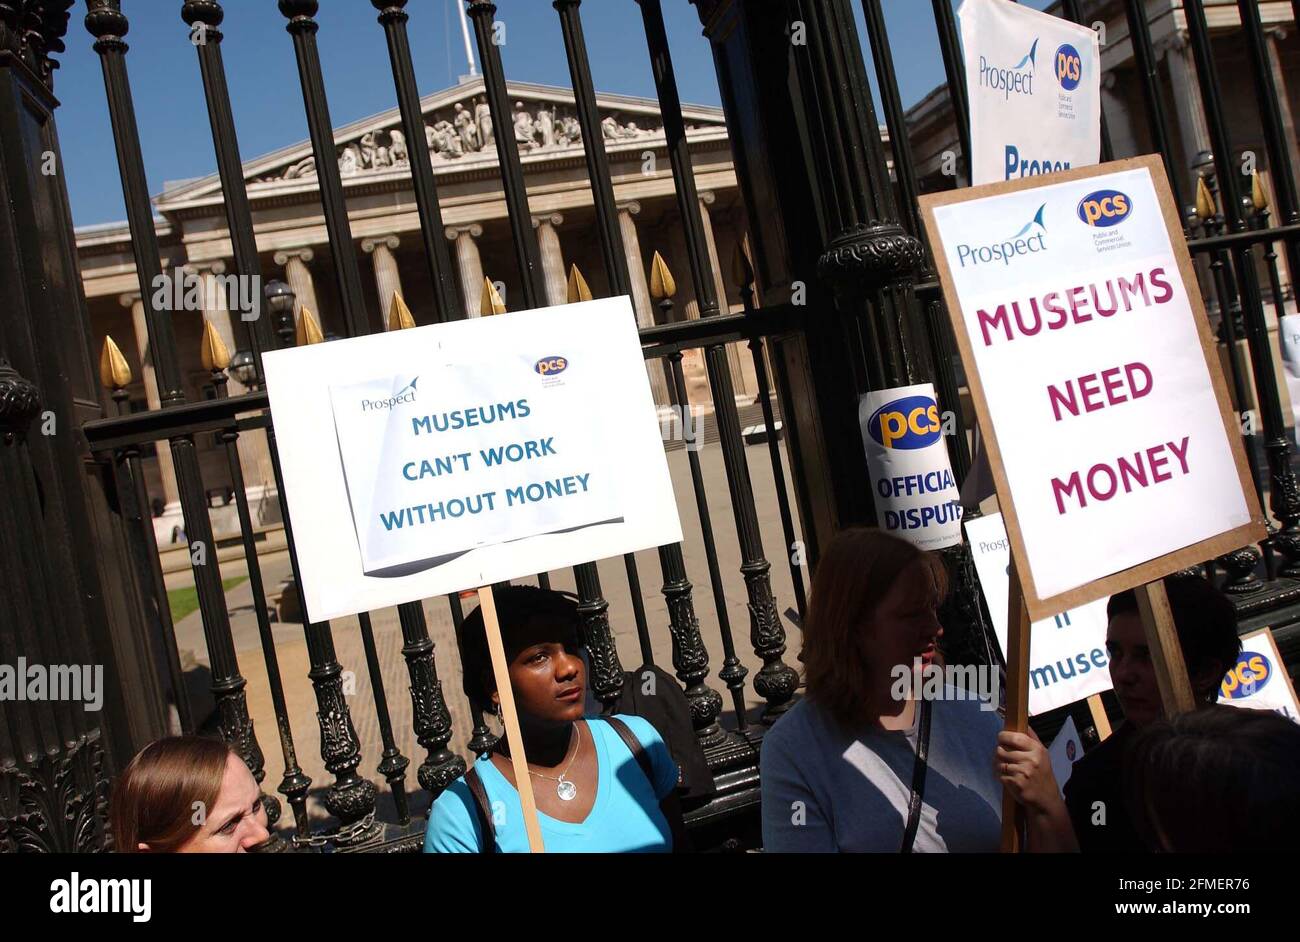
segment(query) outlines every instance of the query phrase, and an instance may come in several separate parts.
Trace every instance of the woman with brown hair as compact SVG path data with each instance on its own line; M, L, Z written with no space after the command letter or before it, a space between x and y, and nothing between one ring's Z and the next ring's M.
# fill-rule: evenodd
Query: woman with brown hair
M266 816L259 787L243 760L222 741L195 736L163 738L148 745L133 758L117 781L111 801L110 822L117 851L127 853L237 853L249 851L269 839Z
M943 561L877 528L843 530L827 546L817 566L804 628L803 659L807 694L764 737L761 754L762 812L765 850L780 852L997 851L1000 843L1001 786L1006 785L1025 808L1030 850L1073 850L1073 833L1043 745L1031 734L1005 732L994 705L973 692L945 685L937 696L930 696L943 631L936 614L948 586Z

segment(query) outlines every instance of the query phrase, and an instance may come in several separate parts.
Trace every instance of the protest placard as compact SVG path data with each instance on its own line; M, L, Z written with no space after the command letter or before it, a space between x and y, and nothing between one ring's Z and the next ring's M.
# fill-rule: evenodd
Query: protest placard
M1097 34L1089 28L1008 0L965 0L958 11L969 100L971 153L969 157L971 183L977 185L1093 165L1100 159L1100 49Z
M319 621L680 541L680 525L635 323L626 297L422 327L280 351L266 355L266 375L308 616Z
M920 197L920 206L984 441L1011 547L1012 571L1008 604L1008 728L1024 730L1028 706L1029 623L1135 587L1166 710L1191 706L1191 691L1163 588L1156 579L1265 537L1265 528L1180 223L1159 157L1147 156L1035 179L1017 180Z
M1112 688L1106 644L1106 600L1100 599L1031 624L1030 645L1028 715L1034 716L1104 692ZM998 642L1005 655L1007 649L1008 577L1010 549L1001 514L994 513L965 521L965 528L972 558Z
M1300 704L1285 663L1277 647L1271 629L1265 628L1241 637L1242 649L1235 663L1225 675L1220 687L1219 703L1249 709L1270 710L1300 724Z

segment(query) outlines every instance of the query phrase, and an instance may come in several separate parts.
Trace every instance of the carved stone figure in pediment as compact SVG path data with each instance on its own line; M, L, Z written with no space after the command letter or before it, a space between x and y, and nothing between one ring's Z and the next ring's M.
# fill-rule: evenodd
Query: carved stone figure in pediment
M393 165L403 165L409 163L409 157L404 134L399 129L393 129L388 132L390 139L389 152Z
M488 104L480 96L475 105L475 118L478 130L478 135L481 148L485 148L495 143L492 120Z
M513 123L514 121L515 138L518 143L526 145L530 147L535 146L535 126L533 117L525 108L523 102L516 102Z
M362 166L362 156L357 146L353 144L345 146L339 157L339 169L341 174L346 175L354 174L360 170Z
M557 142L562 146L579 142L581 138L581 126L576 117L567 115L559 119L558 126Z
M542 148L549 148L556 146L555 114L553 109L542 108L538 110L536 121L536 133Z
M482 149L474 116L466 109L463 103L457 102L455 105L454 124L460 136L464 152L476 152Z
M601 121L602 135L607 140L618 140L621 136L621 130L616 119L611 115L606 117Z
M308 156L288 166L278 179L294 179L302 177L315 176L316 169L313 155ZM258 182L266 182L276 179L275 175L264 179Z

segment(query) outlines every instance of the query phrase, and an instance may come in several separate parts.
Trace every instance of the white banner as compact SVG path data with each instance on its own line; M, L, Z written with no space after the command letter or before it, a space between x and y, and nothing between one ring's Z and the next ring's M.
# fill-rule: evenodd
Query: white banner
M1219 703L1250 709L1271 710L1300 724L1300 707L1285 664L1278 650L1270 629L1265 628L1242 637L1242 650L1235 665L1228 671L1221 685Z
M1029 660L1030 676L1028 713L1035 716L1112 688L1106 644L1106 599L1100 599L1031 624ZM1008 591L1010 551L1001 513L965 520L965 527L973 560L999 645L1005 657L1007 642Z
M930 238L940 250L950 309L960 312L959 332L968 373L977 373L977 408L996 453L1003 512L1013 511L1034 597L1046 600L1203 541L1252 526L1244 458L1217 365L1206 356L1211 337L1189 294L1198 286L1185 284L1147 158L1148 164L969 199L935 200Z
M944 425L931 383L869 392L859 398L859 419L879 527L930 551L961 543L960 524L962 509L944 438Z
M439 595L681 540L680 524L631 305L625 297L409 329L267 353L265 370L308 615L321 620Z
M971 180L973 186L1095 164L1100 158L1100 47L1095 31L1008 0L965 0L958 11L970 110Z
M1073 765L1083 754L1081 739L1072 716L1067 716L1064 724L1048 748L1048 752L1055 780L1062 792L1072 773Z

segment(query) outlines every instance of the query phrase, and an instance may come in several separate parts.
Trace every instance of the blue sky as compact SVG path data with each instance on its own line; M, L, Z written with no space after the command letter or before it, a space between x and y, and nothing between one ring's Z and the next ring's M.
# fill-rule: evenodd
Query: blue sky
M216 169L196 55L180 16L180 0L122 0L123 12L130 18L128 68L151 193L161 192L163 182L205 175ZM292 42L273 0L226 0L223 50L241 152L245 160L308 138ZM99 60L82 22L84 4L75 5L56 79L59 134L75 224L82 225L122 220L125 216ZM317 33L332 121L335 127L396 106L384 34L369 0L322 0ZM599 91L655 96L639 9L633 0L587 0L581 8L595 85ZM497 0L497 17L507 25L503 56L507 79L569 86L568 71L558 17L548 0ZM455 0L410 0L408 27L419 88L423 95L451 85L467 70ZM904 103L911 104L944 79L929 3L919 0L883 0ZM710 49L689 0L662 0L682 100L717 106L721 104ZM853 2L860 32L865 44L860 3ZM1031 0L1040 9L1048 0Z

